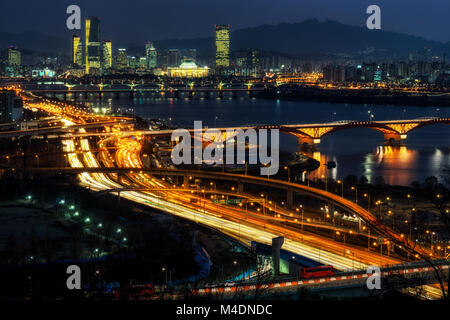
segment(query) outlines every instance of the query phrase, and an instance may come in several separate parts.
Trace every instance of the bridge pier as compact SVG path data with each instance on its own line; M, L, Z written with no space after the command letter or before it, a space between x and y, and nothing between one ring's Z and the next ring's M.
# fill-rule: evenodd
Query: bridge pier
M180 95L179 91L177 90L175 90L173 94L174 96L174 98L179 99Z
M184 188L189 188L189 177L187 176L183 176L183 180Z
M404 145L406 140L407 136L406 134L394 133L385 133L384 136L385 144L388 145L396 144L400 145Z
M115 92L115 99L120 99L120 92L116 91L118 92Z
M287 209L290 210L293 208L293 191L291 190L287 190L287 199L286 203L287 205Z
M280 250L284 242L284 237L278 237L276 238L272 238L272 262L273 274L275 275L279 275L280 271Z
M320 144L320 138L316 138L303 136L298 136L300 137L297 137L298 148L299 152L302 148L309 147L313 149L318 149L318 148Z
M243 183L239 183L238 186L238 194L240 194L244 192L244 185Z
M192 99L194 95L194 93L191 89L191 91L189 91L189 96L188 94L189 99Z
M130 90L129 94L129 98L132 99L134 98L134 90Z
M87 100L88 98L88 92L86 91L82 92L84 93L84 99Z
M223 97L223 91L219 91L218 93L218 97L222 99Z

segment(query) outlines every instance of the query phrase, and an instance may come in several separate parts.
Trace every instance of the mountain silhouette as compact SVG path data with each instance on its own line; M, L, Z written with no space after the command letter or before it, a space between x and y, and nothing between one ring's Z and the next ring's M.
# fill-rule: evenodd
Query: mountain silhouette
M354 56L371 54L389 56L404 56L413 51L421 51L426 47L431 49L434 54L450 54L450 42L445 43L429 40L419 37L390 31L378 30L370 30L364 27L348 25L331 20L321 22L316 19L309 19L299 23L282 23L275 25L266 24L255 27L240 29L231 33L231 51L247 48L253 48L265 51L279 52L291 55L305 55L313 53L329 54L347 56ZM16 45L20 48L27 49L37 53L48 52L54 53L61 52L70 53L70 39L65 39L60 37L48 36L35 32L25 32L16 34L0 32L0 47L5 48L9 45ZM202 38L158 40L154 41L156 49L183 48L196 48L201 55L214 55L214 36ZM113 38L113 47L127 47L134 54L143 54L143 44L127 44L115 43Z

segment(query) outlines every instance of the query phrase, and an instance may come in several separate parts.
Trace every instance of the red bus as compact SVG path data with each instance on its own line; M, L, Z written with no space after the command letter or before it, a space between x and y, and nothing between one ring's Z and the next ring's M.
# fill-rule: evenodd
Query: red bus
M333 266L329 265L325 265L327 266L322 266L306 268L302 268L300 272L300 277L303 278L317 278L321 277L332 276L334 275Z
M142 284L138 285L131 285L121 289L119 288L116 292L116 298L128 299L133 300L145 299L151 297L154 293L154 289L152 285L148 284Z

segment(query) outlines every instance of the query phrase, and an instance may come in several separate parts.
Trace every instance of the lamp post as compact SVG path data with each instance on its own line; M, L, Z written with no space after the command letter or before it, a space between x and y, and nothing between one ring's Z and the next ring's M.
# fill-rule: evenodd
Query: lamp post
M349 250L346 251L348 255L349 254L351 253L352 255L352 272L354 269L354 259L355 261L354 256L354 252Z
M322 173L321 178L324 179L325 179L325 191L327 191L327 175L323 175Z
M363 196L368 198L368 212L370 212L370 195L366 193L365 192Z
M165 285L167 288L167 282L168 278L167 280L168 275L168 271L166 267L162 267L161 271L164 272L165 272Z
M344 184L343 181L339 180L337 180L337 182L340 186L341 184L341 196L343 199L343 188Z
M285 166L284 169L285 170L287 170L288 176L288 182L290 182L290 170L289 166Z
M375 204L379 206L379 219L382 220L382 218L381 207L382 203L379 199Z
M351 189L351 190L355 190L355 202L358 203L358 191L357 187L352 186Z

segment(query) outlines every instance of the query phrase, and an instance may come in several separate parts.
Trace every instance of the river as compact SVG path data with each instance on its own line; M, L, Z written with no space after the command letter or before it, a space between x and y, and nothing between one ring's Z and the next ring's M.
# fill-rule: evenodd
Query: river
M450 117L450 108L345 104L337 104L317 102L274 100L267 100L243 96L235 98L227 97L221 98L205 98L196 96L192 99L185 98L175 99L167 97L155 97L149 94L129 99L127 95L119 98L107 94L101 101L96 95L90 95L86 102L94 108L121 109L133 109L134 113L145 118L161 118L182 127L193 128L193 120L202 120L204 126L214 127L235 126L250 124L286 124L317 123L344 120L368 120L369 113L373 115L373 120L413 119L423 117ZM445 165L450 164L450 127L447 123L417 129L408 134L405 147L384 146L383 136L380 132L364 128L351 129L335 132L323 137L319 150L309 154L323 163L332 160L336 162L336 168L328 169L323 165L314 175L318 176L324 174L335 179L340 179L352 173L359 177L363 175L372 183L377 176L382 176L386 183L396 185L408 185L415 181L422 181L429 176L435 176L439 178ZM282 150L295 153L297 146L296 137L282 134L280 140Z

